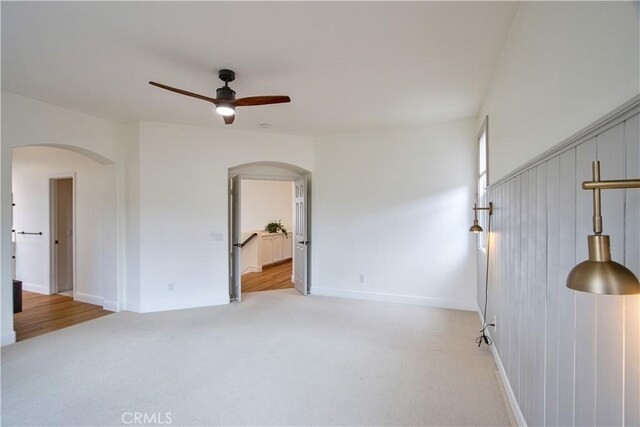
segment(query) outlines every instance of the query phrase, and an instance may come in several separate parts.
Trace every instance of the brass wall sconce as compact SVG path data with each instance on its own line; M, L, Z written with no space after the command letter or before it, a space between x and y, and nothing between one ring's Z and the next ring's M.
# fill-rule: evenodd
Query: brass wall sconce
M602 234L601 197L601 190L614 189L640 188L640 179L600 181L600 161L593 161L592 166L593 181L584 181L581 188L593 191L593 225L594 235L588 236L589 259L575 266L568 275L566 286L573 290L598 294L615 295L631 295L640 293L640 283L637 277L626 267L611 260L610 245L610 236Z
M494 323L487 323L486 317L489 293L489 270L490 242L491 222L491 218L493 211L493 205L490 201L488 207L478 207L475 203L473 208L474 214L474 219L473 224L470 228L469 231L476 234L483 232L483 228L478 223L477 213L479 209L488 211L489 215L488 222L487 220L488 233L486 245L487 255L485 282L485 295L483 315L483 323L480 336L476 338L476 342L479 348L483 342L488 345L492 345L493 341L487 334L487 328L490 326L496 327Z
M480 210L487 210L489 211L489 215L492 215L493 210L493 206L491 201L488 207L477 207L477 204L474 204L473 211L474 209L474 219L473 224L470 228L469 231L473 233L479 233L483 232L483 228L478 224L477 211Z

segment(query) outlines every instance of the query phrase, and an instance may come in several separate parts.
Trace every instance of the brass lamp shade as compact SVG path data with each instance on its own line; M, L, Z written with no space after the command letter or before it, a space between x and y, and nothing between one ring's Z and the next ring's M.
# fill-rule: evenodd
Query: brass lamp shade
M474 220L474 224L470 227L469 231L473 233L479 233L483 232L483 228L480 226L478 224L477 220Z
M628 269L624 266L611 260L609 235L588 235L589 259L575 266L568 275L566 286L574 290L598 294L615 295L631 295L640 293L640 282L636 276Z

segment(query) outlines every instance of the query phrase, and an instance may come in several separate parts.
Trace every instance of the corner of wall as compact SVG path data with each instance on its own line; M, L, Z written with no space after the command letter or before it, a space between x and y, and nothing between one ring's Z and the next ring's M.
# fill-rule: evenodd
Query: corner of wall
M0 346L4 346L8 345L13 344L16 342L16 335L15 331L12 331L12 332L2 335L0 342Z
M125 248L123 256L125 283L122 293L124 295L123 308L133 311L139 311L140 297L140 181L140 122L123 124L122 150L124 162L125 210Z

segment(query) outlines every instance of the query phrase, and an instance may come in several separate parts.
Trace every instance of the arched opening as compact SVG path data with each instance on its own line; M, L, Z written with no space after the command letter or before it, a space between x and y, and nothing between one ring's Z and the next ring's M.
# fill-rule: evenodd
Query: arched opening
M229 168L229 178L239 175L246 177L251 177L258 178L262 177L266 179L285 179L283 178L293 179L308 175L312 172L308 170L292 164L282 162L266 161L260 161L256 162L252 162L239 165Z
M293 288L303 295L308 295L310 288L310 248L311 223L310 194L311 172L303 168L287 163L265 161L248 163L229 168L229 235L230 297L231 301L241 301L243 290L247 292Z
M104 315L119 308L118 278L117 207L117 190L116 163L99 154L77 146L44 143L14 147L11 153L12 230L11 234L14 328L18 341ZM42 308L54 304L58 308L55 312ZM19 296L26 296L21 302Z
M56 148L76 153L86 157L102 165L115 165L114 161L100 154L82 147L67 144L51 143L41 143L39 144L35 144L23 145L19 147L15 147L14 150L17 148L34 147L45 147Z

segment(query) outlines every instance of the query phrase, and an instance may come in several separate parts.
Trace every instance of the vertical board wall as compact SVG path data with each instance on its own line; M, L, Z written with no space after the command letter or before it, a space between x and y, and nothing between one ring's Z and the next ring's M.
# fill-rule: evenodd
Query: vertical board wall
M528 425L575 426L607 425L612 426L640 426L640 296L602 296L569 290L565 285L567 275L575 264L587 259L587 236L592 233L592 191L581 190L581 182L592 179L591 162L597 159L601 164L601 179L640 178L640 127L636 104L634 112L611 122L572 146L562 149L489 189L487 200L493 201L495 208L491 233L488 321L497 320L497 327L491 331L495 345L520 408ZM640 276L640 189L602 191L603 233L611 236L612 257ZM484 275L480 275L478 304L484 304Z

